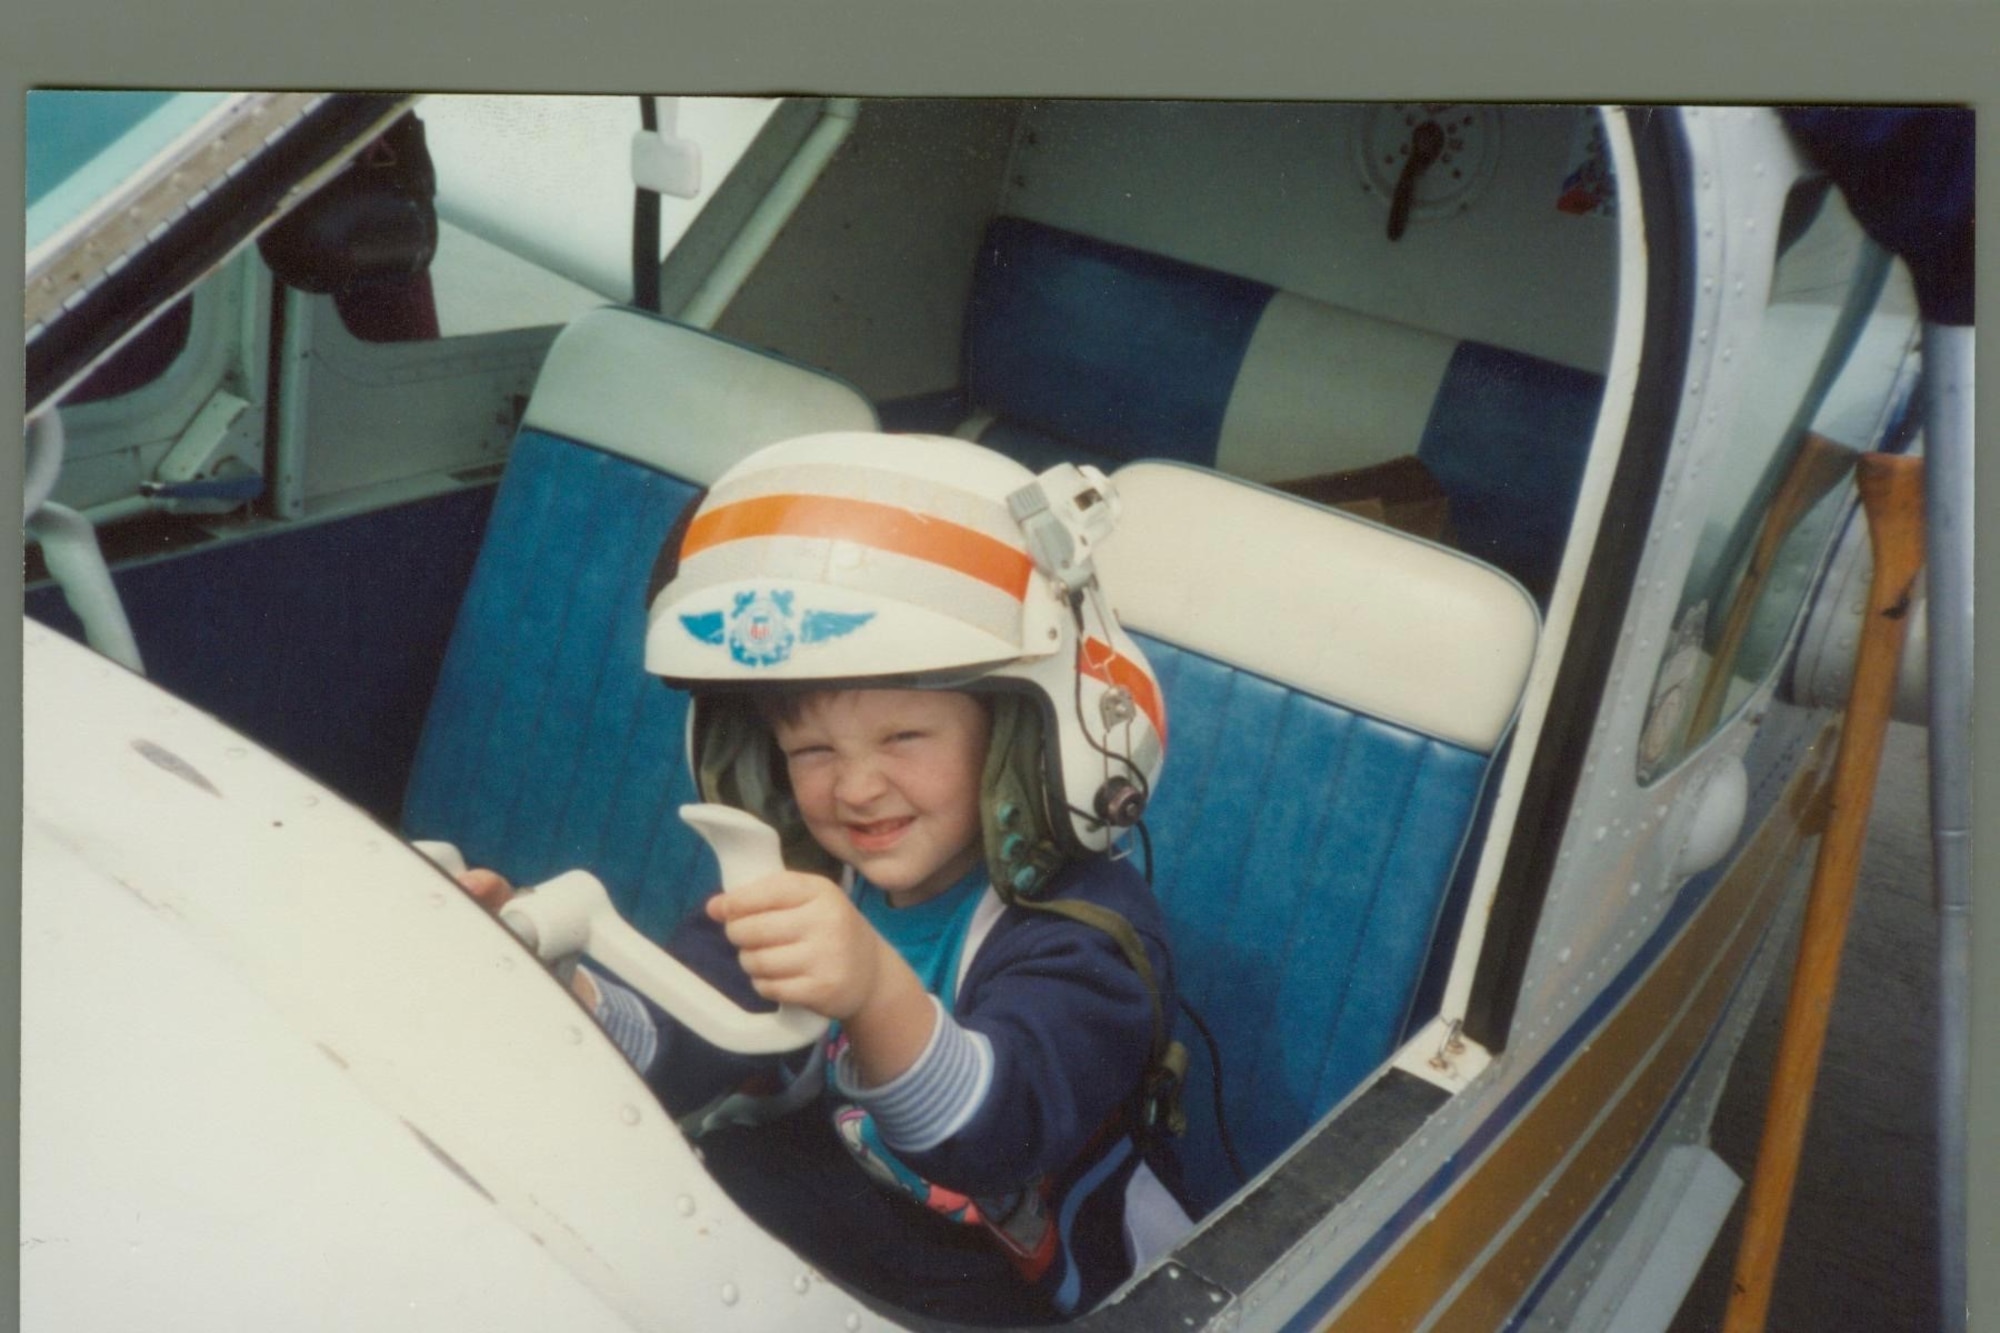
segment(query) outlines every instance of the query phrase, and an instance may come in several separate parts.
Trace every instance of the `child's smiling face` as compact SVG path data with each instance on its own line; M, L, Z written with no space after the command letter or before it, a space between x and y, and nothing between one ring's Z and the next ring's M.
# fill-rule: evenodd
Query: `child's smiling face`
M990 731L987 707L970 695L936 691L873 689L814 692L801 698L791 719L774 719L773 726L804 821L818 844L885 892L894 906L910 906L941 893L972 869L983 853L979 796Z

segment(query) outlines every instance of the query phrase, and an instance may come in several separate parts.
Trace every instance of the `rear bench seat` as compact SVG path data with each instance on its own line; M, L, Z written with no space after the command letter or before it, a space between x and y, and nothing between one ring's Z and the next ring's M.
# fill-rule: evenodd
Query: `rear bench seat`
M643 670L645 589L661 542L688 502L738 459L768 443L815 431L876 429L875 411L857 391L832 377L667 320L627 309L604 308L577 318L554 343L524 414L435 691L406 796L402 824L411 837L456 843L468 860L530 885L572 868L587 868L604 880L621 912L642 930L663 937L712 885L715 870L704 845L673 814L679 805L696 799L685 761L686 698Z
M1140 638L1167 695L1170 737L1158 795L1147 813L1157 894L1169 918L1181 992L1218 1037L1227 1119L1247 1171L1261 1170L1393 1053L1401 1039L1479 795L1516 712L1539 632L1539 612L1520 584L1479 561L1354 517L1198 467L1139 462L1114 474L1125 514L1098 557L1120 620ZM1185 1100L1191 1126L1183 1151L1192 1201L1206 1211L1237 1186L1215 1130L1205 1050L1184 1030L1195 1063Z
M1509 572L1544 602L1558 565L1602 391L1601 377L1507 349L1457 339L1338 308L1253 281L1015 217L991 222L975 276L964 341L965 434L1039 469L1055 461L1121 462L1152 457L1201 464L1257 481L1280 483L1414 454L1447 493L1457 546Z

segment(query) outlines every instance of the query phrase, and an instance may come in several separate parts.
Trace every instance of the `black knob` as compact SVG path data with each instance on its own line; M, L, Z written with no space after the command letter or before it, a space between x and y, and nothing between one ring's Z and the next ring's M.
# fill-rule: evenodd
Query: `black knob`
M1124 778L1111 778L1096 793L1094 804L1097 816L1107 824L1116 827L1129 827L1137 823L1143 814L1146 801L1144 795L1135 784Z

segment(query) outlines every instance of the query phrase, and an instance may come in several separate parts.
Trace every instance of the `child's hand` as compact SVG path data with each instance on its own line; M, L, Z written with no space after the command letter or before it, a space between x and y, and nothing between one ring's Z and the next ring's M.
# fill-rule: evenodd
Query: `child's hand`
M885 962L895 955L838 886L822 876L782 871L710 898L706 914L722 924L757 992L769 1000L800 1005L833 1020L850 1019L871 997Z
M705 908L709 916L722 924L758 994L777 1002L796 1004L844 1024L862 1076L870 1084L884 1083L912 1065L929 1039L935 1014L929 998L912 969L864 919L845 892L825 877L783 871L710 898Z
M496 916L516 894L517 890L505 877L490 869L472 868L455 877L460 888L488 912ZM570 989L593 1014L600 1002L600 992L588 972L578 969L571 974Z
M482 868L471 868L456 877L459 887L489 912L496 915L512 899L516 891L509 881L495 871Z

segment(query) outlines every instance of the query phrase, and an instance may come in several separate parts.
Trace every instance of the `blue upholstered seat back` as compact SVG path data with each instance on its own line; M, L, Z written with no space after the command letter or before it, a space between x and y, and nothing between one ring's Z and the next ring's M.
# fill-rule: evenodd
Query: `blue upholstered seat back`
M525 430L517 440L439 681L405 806L405 825L414 835L458 844L470 863L500 868L518 883L532 884L577 867L602 878L622 912L643 931L670 927L711 886L712 866L672 812L694 796L685 758L686 698L645 673L642 660L644 595L657 546L697 489L680 479L543 432Z
M1602 393L1601 376L1512 350L1453 338L1331 307L1248 279L1011 216L991 222L975 277L964 346L964 384L978 439L1037 468L1059 461L1095 462L1107 469L1141 457L1196 463L1271 484L1410 454L1422 459L1450 498L1458 545L1545 596L1554 579Z
M1492 762L1511 724L1534 654L1540 619L1524 589L1496 569L1429 543L1202 468L1141 462L1114 473L1124 517L1098 556L1107 591L1159 676L1168 714L1167 762L1147 812L1156 893L1170 921L1181 993L1218 1040L1225 1117L1246 1171L1260 1171L1391 1057L1405 1038L1450 886ZM1216 1077L1194 1023L1180 1031L1192 1057L1182 1162L1192 1203L1212 1208L1239 1184L1227 1160L1211 1103Z
M1143 635L1142 644L1162 679L1172 726L1170 756L1148 819L1155 860L1155 889L1174 932L1181 992L1219 1039L1224 1066L1223 1102L1235 1145L1252 1173L1267 1164L1390 1055L1401 1038L1461 842L1487 769L1487 756L1380 721ZM1183 1161L1194 1198L1210 1207L1236 1186L1214 1125L1207 1053L1190 1028L1181 1034L1194 1056Z
M735 459L776 440L823 429L871 429L874 412L851 386L748 347L639 312L608 308L586 314L563 332L552 349L516 439L432 701L404 804L404 829L413 837L455 843L471 864L490 866L527 885L576 867L598 874L622 913L641 930L661 937L714 886L714 863L705 846L676 816L677 806L696 799L685 756L686 698L644 670L645 597L658 548L686 505Z
M1018 449L1050 448L1031 441L1037 431L1053 437L1052 453L1082 445L1105 459L1156 457L1212 464L1234 381L1255 327L1274 290L1269 286L1016 218L1000 217L990 223L968 315L965 382L971 403L1000 411L1012 433L983 442Z

